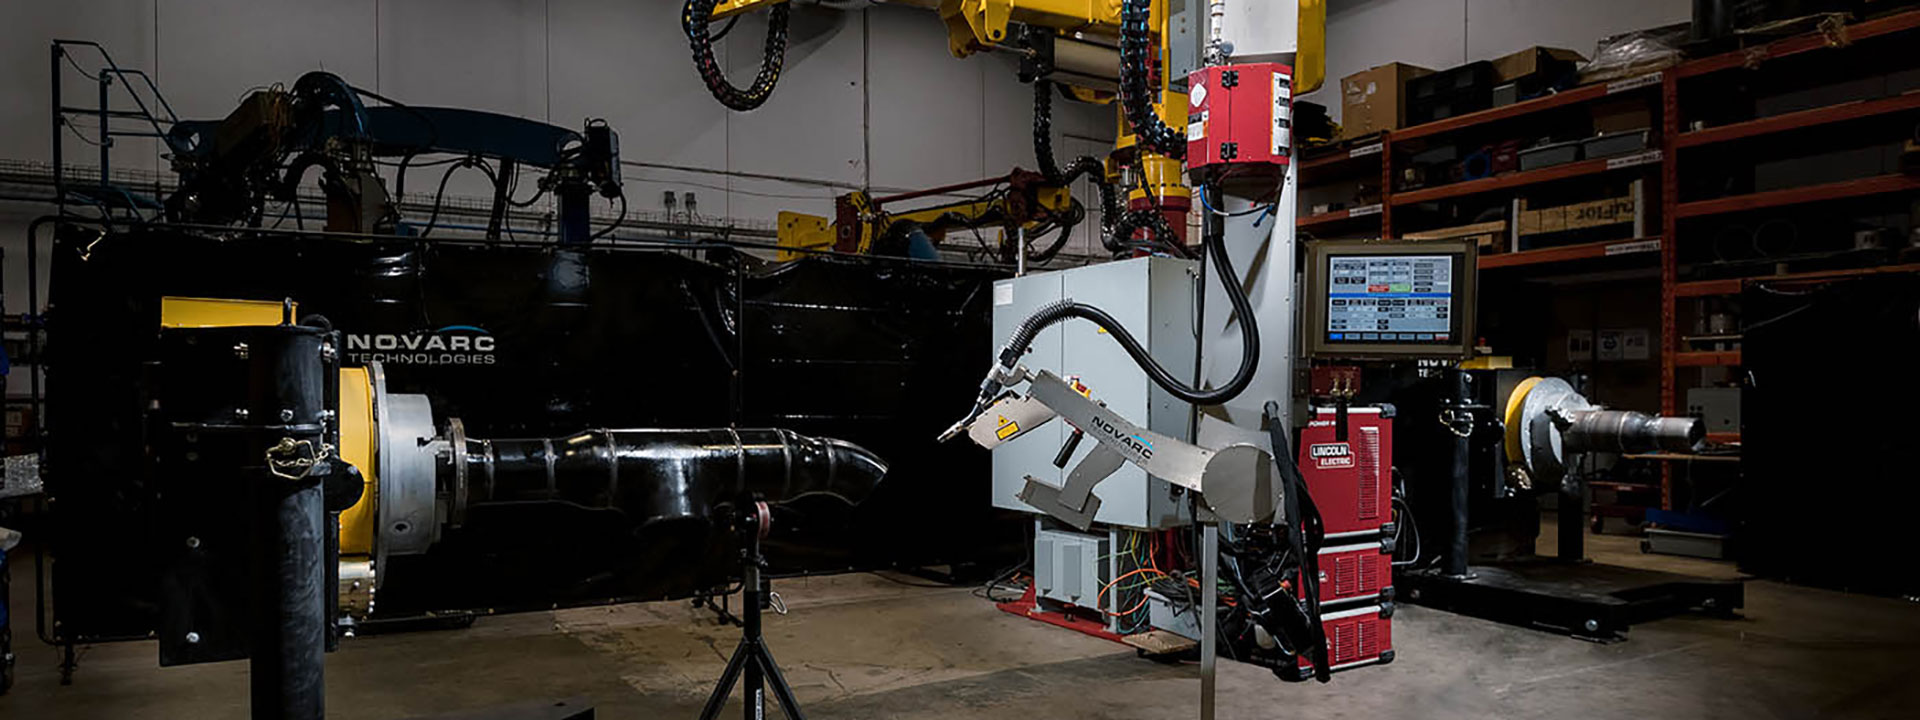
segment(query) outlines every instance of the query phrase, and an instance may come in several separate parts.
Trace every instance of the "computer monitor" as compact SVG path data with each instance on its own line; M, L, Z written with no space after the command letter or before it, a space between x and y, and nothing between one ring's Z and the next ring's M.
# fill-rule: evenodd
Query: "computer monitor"
M1306 354L1312 358L1468 358L1473 344L1477 263L1476 245L1468 241L1318 241L1308 244L1306 274L1308 292L1304 300Z

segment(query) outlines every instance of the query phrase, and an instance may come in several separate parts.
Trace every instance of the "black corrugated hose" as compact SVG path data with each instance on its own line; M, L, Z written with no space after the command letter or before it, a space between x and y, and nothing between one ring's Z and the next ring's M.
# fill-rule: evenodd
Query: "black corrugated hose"
M1067 186L1083 176L1090 178L1100 196L1103 230L1110 231L1122 213L1114 184L1106 180L1104 164L1093 156L1078 156L1064 171L1057 163L1054 156L1051 133L1052 121L1051 112L1054 87L1050 81L1042 79L1035 82L1033 137L1035 157L1039 170L1049 183L1058 186Z
M1002 367L1013 368L1042 330L1075 316L1093 322L1107 331L1156 385L1183 401L1205 406L1224 404L1241 394L1250 383L1257 368L1260 350L1260 338L1250 301L1232 265L1224 244L1224 218L1209 213L1204 242L1209 252L1208 259L1225 290L1243 333L1241 363L1233 377L1223 386L1205 390L1186 385L1154 360L1145 347L1112 316L1100 308L1066 299L1042 307L1022 322L1010 338L999 359ZM991 402L1000 389L997 381L991 376L984 382L975 415ZM1219 204L1218 186L1205 186L1200 191L1209 194L1209 201Z
M683 26L688 37L696 67L713 96L728 108L738 111L750 111L760 106L770 97L782 70L788 40L787 33L791 9L787 3L776 4L770 11L769 21L761 67L751 86L744 91L732 86L714 56L709 32L712 13L719 0L687 0L683 15Z
M1184 133L1168 126L1153 112L1149 65L1149 59L1152 52L1150 19L1151 0L1122 0L1122 19L1120 35L1120 57L1119 80L1120 98L1125 115L1142 146L1173 159L1184 159L1187 141Z

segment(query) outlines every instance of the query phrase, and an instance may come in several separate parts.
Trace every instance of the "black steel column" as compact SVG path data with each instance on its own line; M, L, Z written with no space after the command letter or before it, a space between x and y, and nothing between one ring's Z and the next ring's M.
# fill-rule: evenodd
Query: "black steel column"
M742 608L743 630L747 642L758 646L762 637L762 604L764 600L763 578L758 567L759 544L756 533L743 574ZM761 648L755 647L755 658L745 663L743 685L743 711L745 720L765 720L765 680L757 652Z
M1472 423L1462 415L1468 412L1465 406L1472 404L1471 375L1465 371L1449 370L1447 376L1450 412L1454 417L1444 418L1453 434L1450 462L1450 490L1451 522L1449 528L1449 541L1445 555L1444 568L1447 575L1464 576L1468 571L1469 546L1468 541L1470 479L1469 473L1471 429Z
M1567 474L1561 479L1558 496L1557 520L1558 558L1570 562L1578 562L1584 559L1584 541L1586 532L1587 504L1585 475L1577 468L1569 468Z
M307 477L304 482L292 482L263 470L254 490L250 561L253 594L250 663L252 717L258 720L321 720L324 716L323 666L327 634L325 605L324 522L323 492L317 478Z
M559 244L565 246L585 245L591 242L591 211L590 206L591 188L583 183L570 181L560 183L554 190L560 201L559 214Z
M328 638L326 510L322 479L332 470L325 449L328 375L334 371L328 333L315 328L285 326L262 329L253 352L270 354L262 369L270 370L271 378L255 376L249 404L258 411L278 407L277 417L250 418L261 425L260 442L267 461L252 473L255 481L249 483L250 503L248 570L250 603L249 651L252 718L259 720L324 720L324 657Z

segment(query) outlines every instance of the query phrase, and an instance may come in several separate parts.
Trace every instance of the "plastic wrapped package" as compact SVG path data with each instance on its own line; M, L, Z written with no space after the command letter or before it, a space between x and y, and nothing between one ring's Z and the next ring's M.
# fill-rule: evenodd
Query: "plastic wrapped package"
M1690 23L1681 23L1645 30L1634 31L1604 38L1597 43L1592 60L1581 67L1581 82L1585 84L1641 75L1674 66L1682 60L1681 46L1688 38Z

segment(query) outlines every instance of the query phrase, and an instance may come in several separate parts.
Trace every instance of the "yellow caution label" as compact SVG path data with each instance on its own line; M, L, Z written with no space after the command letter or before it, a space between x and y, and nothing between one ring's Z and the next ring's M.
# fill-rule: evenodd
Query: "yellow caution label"
M1003 440L1019 432L1019 427L1017 423L1001 416L1000 420L1001 424L996 431L997 438Z

